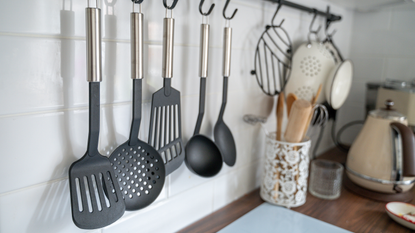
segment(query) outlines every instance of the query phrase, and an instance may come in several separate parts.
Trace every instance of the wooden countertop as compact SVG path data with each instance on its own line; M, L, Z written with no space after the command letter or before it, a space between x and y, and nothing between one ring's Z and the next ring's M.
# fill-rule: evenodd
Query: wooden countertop
M306 203L302 206L291 209L295 211L348 230L354 232L362 233L366 232L387 233L408 233L413 231L397 223L388 216L385 211L385 202L381 202L368 199L355 194L342 187L342 192L340 198L333 200L325 200L315 197L308 193L306 199ZM181 233L202 233L217 232L264 202L260 197L259 193L259 189L257 189L191 225L178 232ZM344 163L346 159L346 154L336 149L332 149L318 157L321 158L333 160ZM415 194L415 188L410 191ZM410 202L415 205L415 199Z

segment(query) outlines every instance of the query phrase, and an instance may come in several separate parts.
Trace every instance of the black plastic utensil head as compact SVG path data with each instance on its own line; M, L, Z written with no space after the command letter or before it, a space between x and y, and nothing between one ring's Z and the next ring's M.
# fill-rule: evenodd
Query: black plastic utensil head
M182 144L181 131L181 125L180 92L170 87L170 78L164 78L165 83L163 88L153 94L152 98L149 136L148 143L156 149L160 154L164 162L166 170L166 176L176 170L184 162L184 152Z
M229 128L223 120L224 112L226 107L227 101L228 81L228 77L225 76L223 79L223 93L221 109L220 108L219 116L214 128L214 139L216 144L219 148L222 154L224 162L229 166L233 166L236 161L236 148L234 139L232 134Z
M202 135L194 135L187 144L185 148L186 157L185 160L187 167L194 173L203 177L210 177L214 176L219 173L222 167L223 161L222 157L221 152L214 142L208 138Z
M232 134L230 130L226 124L224 123L223 119L219 119L215 125L214 130L214 137L215 141L221 152L222 153L224 162L229 166L233 166L236 162L236 148L234 139Z
M125 211L125 205L118 184L115 180L115 176L108 158L98 154L92 156L87 152L83 158L72 164L69 170L69 175L71 198L71 205L73 221L78 228L87 229L95 229L104 227L111 224L121 218Z
M165 169L163 161L159 153L149 145L139 140L135 145L129 145L129 141L120 146L113 152L109 158L115 174L115 178L118 182L120 186L120 190L123 196L127 210L136 210L141 209L149 205L156 200L162 190L165 180Z

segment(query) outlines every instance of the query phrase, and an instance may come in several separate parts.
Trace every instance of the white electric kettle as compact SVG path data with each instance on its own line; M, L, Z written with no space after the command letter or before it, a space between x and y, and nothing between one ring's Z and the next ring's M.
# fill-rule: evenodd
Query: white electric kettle
M361 131L349 150L346 165L346 172L351 181L360 186L367 189L383 193L399 193L407 191L412 188L415 182L415 138L413 132L407 125L407 121L406 117L392 109L394 103L390 100L386 100L386 108L374 110L370 112Z

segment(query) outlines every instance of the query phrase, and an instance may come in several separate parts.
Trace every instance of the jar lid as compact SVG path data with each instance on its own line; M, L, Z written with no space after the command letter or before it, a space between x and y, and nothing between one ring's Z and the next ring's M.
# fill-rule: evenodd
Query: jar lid
M406 116L398 112L392 108L394 104L395 103L391 100L389 99L385 101L385 108L377 109L370 112L369 115L376 118L380 118L385 119L397 121L401 122L406 120Z

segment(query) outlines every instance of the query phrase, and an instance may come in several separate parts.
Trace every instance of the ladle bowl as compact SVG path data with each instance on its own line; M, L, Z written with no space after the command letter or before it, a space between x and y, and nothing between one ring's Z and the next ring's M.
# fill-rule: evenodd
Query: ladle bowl
M215 141L222 153L224 162L229 166L233 166L235 164L236 160L236 148L234 139L232 134L229 128L221 118L220 118L215 125L214 130L214 135Z
M214 176L219 173L222 167L223 162L221 152L215 143L211 140L205 136L199 134L195 135L190 139L185 148L185 162L188 168L194 173L203 177L210 177Z

